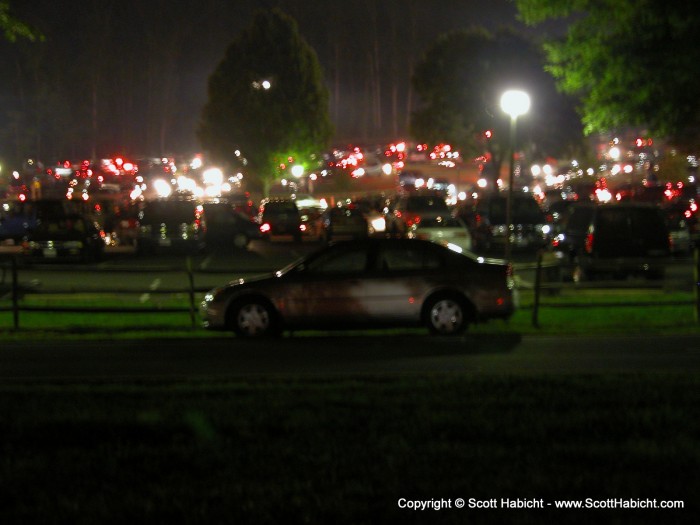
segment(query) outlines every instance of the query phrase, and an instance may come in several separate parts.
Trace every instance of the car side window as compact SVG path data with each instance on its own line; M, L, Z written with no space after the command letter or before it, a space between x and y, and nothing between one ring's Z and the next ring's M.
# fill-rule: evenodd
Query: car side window
M391 271L426 270L438 269L444 267L443 260L440 254L423 246L395 246L384 249L379 257L379 267L384 270Z
M362 247L355 247L350 249L336 250L328 252L308 263L306 267L307 273L316 274L335 274L358 273L365 271L367 268L368 254L366 249Z

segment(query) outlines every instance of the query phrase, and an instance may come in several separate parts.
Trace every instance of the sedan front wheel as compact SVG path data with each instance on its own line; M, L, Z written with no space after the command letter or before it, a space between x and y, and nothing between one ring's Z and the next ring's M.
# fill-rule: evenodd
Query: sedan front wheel
M234 307L230 321L231 327L236 334L241 337L252 338L278 334L276 316L272 307L263 301L257 300L248 300L240 303Z

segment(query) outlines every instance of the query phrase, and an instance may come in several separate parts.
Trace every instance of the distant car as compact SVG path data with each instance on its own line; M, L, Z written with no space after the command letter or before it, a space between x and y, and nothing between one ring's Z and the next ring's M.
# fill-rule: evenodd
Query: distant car
M56 219L73 214L79 214L80 207L67 199L44 199L29 201L21 201L14 198L0 202L0 243L14 244L19 245L34 230L41 220L50 219Z
M24 204L17 200L9 200L0 203L0 244L20 244L30 231L36 227L37 217L35 213L25 213Z
M422 220L412 226L407 235L410 238L429 240L460 252L468 252L472 250L471 235L465 223L460 219L449 216Z
M424 219L434 219L438 217L446 217L451 215L444 196L434 192L426 193L419 192L417 193L410 193L399 197L391 206L389 212L386 216L386 230L390 233L395 234L406 235L411 227L418 222Z
M46 219L41 220L23 243L22 247L24 256L29 259L46 261L67 260L85 262L93 262L102 259L105 247L104 234L99 228L97 224L85 217L78 215L67 215L63 217Z
M294 241L299 242L302 240L302 234L305 227L302 223L300 212L295 201L291 199L279 198L273 198L269 199L264 199L261 203L258 216L258 222L260 231L264 239L269 240L281 237L291 237Z
M487 250L505 245L506 237L508 232L507 217L507 195L502 192L485 194L474 204L463 207L456 213L469 227L475 249L482 250ZM548 244L551 226L545 213L534 198L530 194L514 193L511 205L511 219L513 227L513 231L509 233L512 249L535 249L544 247Z
M231 247L237 249L245 249L251 241L262 238L258 225L247 216L236 210L235 205L227 202L217 202L202 204L206 219L206 240L207 246Z
M137 237L137 248L139 252L176 251L198 252L205 248L206 221L202 204L194 200L188 199L162 199L144 202L138 214L139 227Z
M672 254L677 255L685 255L690 254L694 246L694 234L697 229L697 219L693 214L691 209L689 203L679 200L661 208L666 220L669 231L671 244L670 246Z
M573 208L570 216L562 232L557 235L552 242L556 255L573 280L578 281L593 278L600 275L610 275L622 277L630 275L643 275L653 278L662 278L670 255L670 236L665 217L658 206L640 203L625 203L598 205L591 203L581 203Z
M459 334L471 323L497 318L507 319L513 314L516 304L511 265L457 253L433 242L398 238L370 238L359 241L348 241L332 244L267 277L232 282L207 293L201 305L201 312L205 327L213 330L231 330L243 337L255 337L280 334L283 330L410 326L425 326L433 333L446 335Z
M359 239L366 238L369 233L369 227L368 222L364 214L358 209L352 206L346 206L342 207L333 207L325 211L321 217L321 225L322 227L321 236L324 241L329 242L340 239Z

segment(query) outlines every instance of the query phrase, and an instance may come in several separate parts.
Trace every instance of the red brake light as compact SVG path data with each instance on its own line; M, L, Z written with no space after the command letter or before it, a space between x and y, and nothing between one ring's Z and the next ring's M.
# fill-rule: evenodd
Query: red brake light
M593 233L589 233L586 238L585 247L586 252L590 254L593 250L594 239L594 235Z
M263 233L267 233L271 231L271 227L269 223L265 223L260 226L260 231Z

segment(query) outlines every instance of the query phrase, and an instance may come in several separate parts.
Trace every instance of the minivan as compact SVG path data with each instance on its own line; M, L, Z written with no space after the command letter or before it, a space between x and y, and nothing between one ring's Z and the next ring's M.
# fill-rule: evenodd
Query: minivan
M628 203L606 204L580 203L573 207L567 222L552 243L555 254L574 281L589 279L602 275L624 278L628 276L642 275L651 278L662 278L671 253L669 232L664 215L657 206L641 203Z
M185 199L163 199L142 202L138 217L137 250L141 253L161 251L176 251L199 252L205 248L205 240L206 224L203 205L195 200Z

